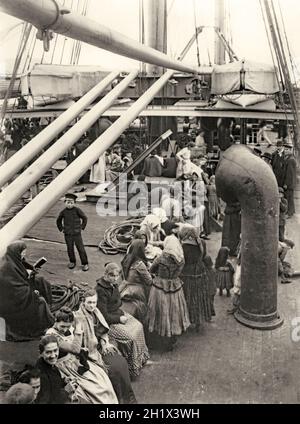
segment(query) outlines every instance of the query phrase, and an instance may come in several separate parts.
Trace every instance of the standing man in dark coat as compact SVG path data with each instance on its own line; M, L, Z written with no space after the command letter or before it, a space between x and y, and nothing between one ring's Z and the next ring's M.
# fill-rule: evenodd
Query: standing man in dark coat
M75 244L81 260L83 271L88 271L89 267L88 264L88 260L81 234L81 231L84 230L87 224L87 218L81 209L75 206L75 204L77 197L74 193L68 193L65 197L66 208L60 212L56 222L58 228L60 232L64 232L65 239L70 263L67 268L72 269L76 266L76 260L74 248Z
M288 209L287 211L288 217L292 217L295 212L294 195L294 191L296 187L296 160L293 154L293 145L290 143L285 143L284 145L286 165L284 179L283 183L283 187L285 191L285 196L287 200L288 204Z
M285 173L286 161L284 151L283 143L280 139L277 142L277 149L275 153L273 154L271 163L273 171L275 175L278 185L278 187L283 187L284 183Z

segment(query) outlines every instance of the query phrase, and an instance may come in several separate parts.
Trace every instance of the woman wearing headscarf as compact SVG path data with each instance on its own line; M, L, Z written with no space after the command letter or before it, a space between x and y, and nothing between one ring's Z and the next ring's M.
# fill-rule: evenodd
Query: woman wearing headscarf
M145 250L145 254L148 260L150 261L154 260L157 256L161 254L162 252L160 248L163 244L161 239L162 233L161 226L161 222L159 217L153 214L150 214L145 217L140 226L140 230L146 235L147 239L147 245Z
M78 396L88 403L97 404L118 403L112 384L107 375L104 363L100 354L97 350L98 341L96 337L92 338L93 344L90 339L88 331L83 331L85 324L83 319L74 320L74 313L68 308L63 308L56 313L56 321L54 326L47 330L47 335L54 335L57 339L59 350L59 356L56 365L64 379L76 380L78 387L76 393ZM101 313L94 312L104 327L108 327ZM81 360L84 353L84 362ZM92 330L91 326L91 335L94 335Z
M7 335L12 339L17 340L38 338L43 334L44 330L52 326L54 322L54 318L51 313L49 305L52 301L50 284L42 277L37 276L34 270L30 277L26 267L30 265L25 263L26 248L26 244L21 241L17 241L10 244L7 248L6 253L0 264L0 316L5 319L7 330Z
M143 322L146 315L149 290L152 284L152 278L147 267L147 259L145 255L145 245L143 241L138 239L132 241L127 254L125 256L122 261L122 267L125 280L119 288L124 308L129 312L128 303L131 304L134 309L134 313L131 314L140 321Z
M183 290L183 283L179 276L184 265L184 256L182 247L175 234L167 236L164 242L164 249L162 255L157 258L153 263L150 269L151 273L155 274L149 296L147 321L149 332L168 339L166 349L171 349L176 336L181 335L188 328L190 324L187 307Z
M161 236L161 239L164 240L166 236L166 235L170 235L172 230L174 227L174 223L167 217L166 212L163 208L154 208L152 212L153 212L153 215L157 216L160 220L160 225L163 232Z
M112 339L116 341L119 349L127 361L131 378L137 377L149 358L149 353L145 341L144 332L142 324L131 315L121 310L122 302L118 286L121 270L117 264L113 263L108 263L105 267L104 276L97 280L97 284L96 289L98 297L97 307L102 313L110 327L109 334Z
M185 264L181 274L181 277L184 282L184 292L188 308L191 323L195 325L197 331L199 331L200 325L205 321L210 321L212 315L211 306L209 277L203 260L206 254L205 242L201 240L199 231L196 227L186 224L181 227L179 233L179 237L182 243L183 250L184 252Z

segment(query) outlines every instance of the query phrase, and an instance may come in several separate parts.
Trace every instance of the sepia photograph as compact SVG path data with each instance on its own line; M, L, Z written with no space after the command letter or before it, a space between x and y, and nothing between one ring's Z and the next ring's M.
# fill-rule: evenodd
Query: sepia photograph
M12 404L45 404L98 405L97 419L129 421L148 419L201 419L201 405L300 404L300 43L299 38L300 0L0 0L0 406Z

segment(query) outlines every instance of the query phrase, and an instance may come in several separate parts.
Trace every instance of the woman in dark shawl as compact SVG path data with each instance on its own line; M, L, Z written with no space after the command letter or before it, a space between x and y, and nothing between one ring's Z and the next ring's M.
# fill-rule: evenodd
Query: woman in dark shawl
M54 318L50 311L50 308L47 302L51 303L51 294L50 285L44 278L34 275L30 278L24 261L26 250L26 244L21 241L17 241L10 244L7 248L6 253L0 264L0 316L5 319L7 330L7 335L15 340L20 340L36 338L40 337L44 332L44 330L50 327L54 324Z
M122 301L122 305L128 313L130 313L136 318L143 323L145 317L147 312L147 305L150 288L152 284L152 278L147 267L147 259L145 255L145 243L140 239L134 239L132 242L127 253L122 261L122 267L125 280L120 284L119 289ZM132 305L129 311L128 307L129 307L128 303Z

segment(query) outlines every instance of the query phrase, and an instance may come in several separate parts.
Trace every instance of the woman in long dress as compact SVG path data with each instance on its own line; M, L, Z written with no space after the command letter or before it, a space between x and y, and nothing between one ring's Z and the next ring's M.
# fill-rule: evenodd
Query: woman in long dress
M210 180L209 185L207 185L208 198L210 215L215 218L217 219L220 213L220 209L219 200L217 196L216 190L215 179L215 175L211 176L209 182Z
M43 278L33 273L31 278L26 267L25 259L26 251L26 244L22 241L17 241L10 244L7 248L6 253L0 264L0 316L5 319L7 335L14 340L21 340L39 338L44 332L48 328L52 326L54 322L54 318L50 310L50 305L52 300L50 284Z
M191 323L195 325L196 329L199 330L201 324L206 321L210 321L212 315L210 293L210 286L209 277L203 260L206 254L206 248L204 242L199 238L200 234L197 228L187 224L184 224L179 231L179 237L182 243L185 260L185 264L181 274L181 277L184 283L184 291L189 313Z
M133 378L138 376L149 358L149 353L145 341L143 326L136 318L122 310L122 302L118 286L118 282L120 278L121 269L116 263L108 263L105 267L104 276L97 280L96 290L98 295L97 307L101 311L109 326L109 336L116 342L119 349L127 361L129 369L130 375Z
M101 357L97 350L91 349L91 343L86 346L83 329L80 320L75 320L75 325L73 329L72 325L74 320L73 312L68 308L64 308L57 312L55 326L47 330L47 335L55 335L59 346L60 354L56 365L63 377L76 380L78 385L77 392L78 396L89 403L98 404L108 404L110 403L117 404L118 401L110 380L105 370L105 366ZM80 362L80 354L85 353L81 345L85 345L87 355L89 359L84 362L84 367ZM97 346L97 339L95 338L95 346Z
M148 307L148 314L147 319L149 332L154 333L161 337L166 338L168 343L167 347L171 349L176 337L186 331L190 324L187 306L183 290L183 282L179 277L184 265L184 256L182 247L175 234L167 236L164 242L164 250L161 256L155 259L150 269L151 273L155 274L149 296Z

